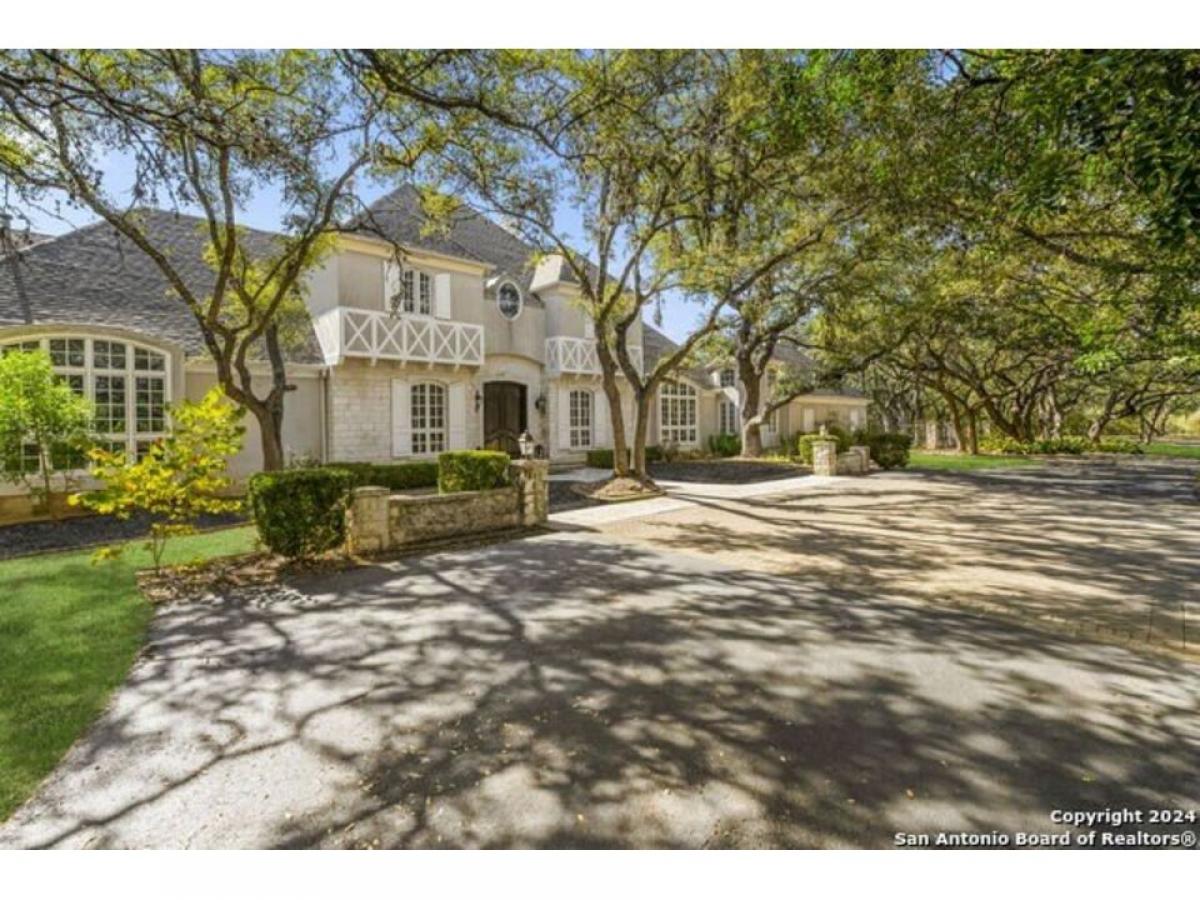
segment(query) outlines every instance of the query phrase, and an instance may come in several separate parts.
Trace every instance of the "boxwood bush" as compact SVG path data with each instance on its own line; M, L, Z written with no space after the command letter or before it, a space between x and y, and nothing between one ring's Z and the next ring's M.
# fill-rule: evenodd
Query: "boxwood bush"
M508 484L508 468L511 462L508 454L499 451L468 450L445 452L438 456L438 489L441 494L468 491L487 490Z
M614 451L610 449L596 449L586 452L586 464L590 467L612 469L614 461ZM657 446L647 446L645 450L647 464L662 461L663 457L661 448Z
M715 457L732 457L741 454L741 440L739 435L724 433L710 435L707 442L709 450Z
M248 489L248 501L260 538L270 550L290 558L306 558L339 546L345 541L346 509L352 479L347 472L330 467L258 473L250 478Z
M869 449L871 458L883 469L890 469L907 466L909 459L909 453L912 443L911 435L903 433L866 434L864 442Z
M1131 440L1120 438L1105 438L1095 444L1084 436L1067 436L1026 441L1020 441L1004 435L994 435L980 441L980 449L986 452L1014 455L1077 455L1096 452L1105 453L1126 453L1137 454L1142 452L1141 447Z
M328 464L326 468L335 468L346 472L350 475L352 487L367 486L382 486L394 491L431 487L438 486L438 464L432 460L389 464L380 464L356 462L343 463L337 462Z

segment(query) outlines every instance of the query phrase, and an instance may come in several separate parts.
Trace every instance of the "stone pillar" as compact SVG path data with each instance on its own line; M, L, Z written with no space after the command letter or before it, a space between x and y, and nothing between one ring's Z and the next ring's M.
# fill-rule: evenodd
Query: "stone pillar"
M837 440L812 440L813 462L813 471L815 475L832 476L837 474Z
M390 548L391 542L389 524L389 491L386 487L364 486L352 490L347 522L347 548L351 554L365 554L381 552Z
M509 468L513 483L518 489L519 522L524 528L542 524L547 521L549 508L548 499L548 482L549 464L548 460L531 459L523 459L512 462Z
M858 454L861 459L861 474L869 474L870 470L870 462L871 460L869 447L864 445L855 445L850 447L850 451Z

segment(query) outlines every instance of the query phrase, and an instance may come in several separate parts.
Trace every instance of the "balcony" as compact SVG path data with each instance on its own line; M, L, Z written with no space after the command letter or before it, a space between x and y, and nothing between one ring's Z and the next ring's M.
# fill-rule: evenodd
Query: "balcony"
M384 312L337 306L314 318L314 328L327 364L335 364L344 358L350 357L460 366L482 366L484 354L483 329L481 325L434 318L394 315Z
M601 372L594 339L588 339L568 337L554 337L546 339L545 352L546 366L552 377L567 374L599 376ZM638 346L629 346L630 358L639 374L643 373L642 347Z

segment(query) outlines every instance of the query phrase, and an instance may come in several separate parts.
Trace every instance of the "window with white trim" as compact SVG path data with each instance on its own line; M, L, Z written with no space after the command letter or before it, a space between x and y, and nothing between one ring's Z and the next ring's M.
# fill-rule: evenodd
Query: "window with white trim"
M726 368L721 370L719 374L719 385L722 387L734 387L736 380L734 370L730 368Z
M733 401L726 399L719 400L718 417L718 429L721 434L738 434L737 415L737 406Z
M666 381L660 388L660 437L663 442L684 445L696 444L698 439L697 432L697 397L696 390L688 384L674 381Z
M421 383L410 386L410 409L412 453L418 455L444 452L447 448L446 427L446 387L435 383Z
M42 350L49 354L54 371L76 393L92 401L96 444L109 450L124 450L127 454L140 457L157 440L165 436L167 429L167 406L171 398L166 354L128 341L99 338L54 335L3 345L3 352ZM73 467L83 466L81 460Z
M591 391L579 390L572 390L569 397L569 439L571 448L589 448L592 444L593 422L593 399Z
M410 268L403 272L401 278L401 308L406 313L424 315L432 315L432 279L429 274Z

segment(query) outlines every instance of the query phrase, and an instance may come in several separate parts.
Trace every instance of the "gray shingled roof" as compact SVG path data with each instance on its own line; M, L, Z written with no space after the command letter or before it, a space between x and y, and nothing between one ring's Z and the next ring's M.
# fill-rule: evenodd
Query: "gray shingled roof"
M644 369L647 373L651 372L660 358L678 348L679 345L649 323L643 321L642 330ZM702 367L682 367L676 370L680 374L694 381L707 386L710 382L707 371Z
M495 267L496 273L510 276L527 292L534 273L533 257L537 251L512 233L463 203L443 226L427 233L428 219L421 205L419 192L412 186L405 184L379 199L348 223L347 227L351 230L378 236L412 249L425 249L433 252L485 263Z
M151 259L106 223L96 223L48 240L38 242L0 258L0 325L35 324L73 324L117 327L181 344L188 355L206 355L201 332L184 303L170 293L166 279ZM166 211L150 209L142 211L158 245L165 248L191 288L201 295L210 289L215 275L202 257L206 241L201 233L202 219ZM310 335L306 345L287 354L293 362L320 362L322 358L314 335ZM266 232L252 231L247 241L266 250L274 236Z

